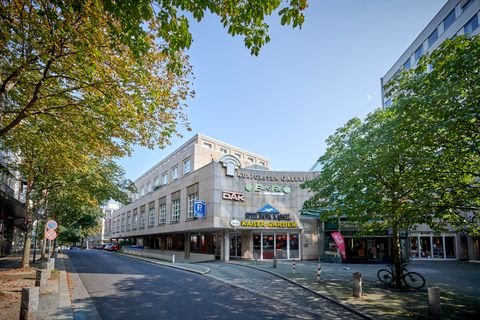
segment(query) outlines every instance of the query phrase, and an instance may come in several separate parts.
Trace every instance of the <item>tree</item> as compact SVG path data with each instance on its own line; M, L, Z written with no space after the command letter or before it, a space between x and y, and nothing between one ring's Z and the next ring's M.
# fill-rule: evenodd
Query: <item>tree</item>
M52 117L65 124L69 124L95 141L99 138L110 137L115 151L124 153L130 151L131 144L136 143L150 147L157 145L164 146L172 135L177 133L177 124L188 125L183 109L187 97L193 95L190 85L191 71L186 56L181 52L190 46L192 40L186 14L190 14L199 22L207 10L220 17L221 22L230 34L244 36L246 47L251 49L252 54L258 54L261 46L269 41L268 26L264 19L281 6L283 1L279 0L257 1L197 1L193 0L167 1L92 0L74 1L0 1L0 16L3 22L0 31L0 137L7 135L20 126L28 126L45 118ZM280 9L281 23L300 27L303 22L306 0L292 0Z
M417 225L426 224L436 231L443 231L452 226L462 230L478 232L479 192L479 110L479 59L480 48L478 38L459 37L452 41L447 41L430 56L422 58L417 69L402 73L392 86L395 99L392 108L371 112L364 121L353 119L327 139L327 150L319 160L321 168L319 176L303 185L315 194L303 204L305 209L330 208L321 214L324 220L346 217L358 224L360 233L374 233L387 230L391 231L393 243L392 254L395 265L396 286L400 288L400 255L399 230L413 230ZM465 219L466 210L473 213L471 220ZM432 71L426 72L429 64Z

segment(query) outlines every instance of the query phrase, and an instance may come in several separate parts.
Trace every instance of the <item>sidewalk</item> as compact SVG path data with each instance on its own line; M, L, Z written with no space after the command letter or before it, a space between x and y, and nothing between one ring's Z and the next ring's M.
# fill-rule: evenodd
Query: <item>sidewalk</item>
M21 255L13 255L0 258L0 304L2 311L2 320L15 320L19 319L21 294L22 288L35 286L36 268L40 268L42 261L36 260L35 264L31 263L31 267L24 269L19 268L22 259ZM51 278L47 280L46 286L42 288L39 295L38 312L38 319L73 319L72 311L68 289L67 279L62 257L60 254L58 259L56 259L55 268L52 272Z
M403 291L387 288L378 281L376 273L384 265L346 264L321 263L321 269L320 284L316 278L318 262L308 261L295 261L295 273L293 273L293 261L277 261L277 268L273 268L273 261L262 261L238 260L229 262L238 266L251 268L275 274L287 281L291 281L303 287L353 308L374 318L389 319L419 319L427 317L428 300L427 286L440 286L443 319L465 319L476 318L480 312L480 299L478 294L480 285L480 266L456 261L452 262L439 262L413 263L409 266L409 270L421 272L427 280L427 284L424 289L417 291ZM353 297L353 272L358 272L362 273L363 293L361 300Z

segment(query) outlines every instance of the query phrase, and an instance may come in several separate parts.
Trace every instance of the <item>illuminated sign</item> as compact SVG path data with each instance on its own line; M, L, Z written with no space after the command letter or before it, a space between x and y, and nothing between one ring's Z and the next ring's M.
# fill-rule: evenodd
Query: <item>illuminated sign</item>
M268 204L266 205L254 213L245 213L245 220L241 220L240 227L261 228L297 228L297 223L291 221L290 214L282 214L275 208ZM263 221L268 220L270 221Z
M241 201L243 202L245 201L245 197L243 193L226 191L222 191L222 199L227 200L237 201Z
M291 192L291 188L288 186L271 185L257 184L252 184L249 183L245 184L245 190L249 192L262 192L266 193L283 194L287 194Z

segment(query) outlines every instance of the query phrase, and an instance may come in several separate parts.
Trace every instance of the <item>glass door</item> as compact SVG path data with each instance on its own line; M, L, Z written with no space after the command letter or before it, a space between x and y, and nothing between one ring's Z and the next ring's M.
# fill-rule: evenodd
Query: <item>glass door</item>
M242 256L241 247L241 235L231 235L230 238L230 257L235 258L239 258Z

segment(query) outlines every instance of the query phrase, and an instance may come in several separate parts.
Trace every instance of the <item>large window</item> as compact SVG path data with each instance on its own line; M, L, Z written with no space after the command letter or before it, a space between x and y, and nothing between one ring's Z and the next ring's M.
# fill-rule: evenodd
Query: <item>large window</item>
M428 44L429 48L433 46L433 45L436 41L438 38L438 29L435 29L430 35L428 38Z
M149 207L148 220L149 223L148 224L149 226L153 226L155 222L155 207L154 202L150 202L148 206Z
M187 187L187 214L187 219L193 219L194 217L194 201L199 199L199 195L198 192L199 190L198 183L191 186Z
M141 229L145 228L145 213L146 209L144 204L143 206L140 207L140 211L139 224L139 229Z
M180 218L180 199L177 199L172 201L172 216L171 221L174 222L178 222Z
M138 226L138 209L136 208L134 209L133 210L133 223L132 230L137 230Z
M410 58L408 58L404 64L403 66L406 70L410 69L411 65L410 62Z
M420 59L423 54L423 45L424 44L420 45L418 49L415 52L415 61L421 60Z
M166 205L167 204L163 203L159 205L159 216L158 223L161 224L165 224L166 222Z
M127 227L126 231L131 231L131 213L129 210L127 213Z
M478 27L479 26L478 17L479 16L475 15L464 25L464 33L465 35L469 35L473 33Z
M453 9L444 20L444 31L447 31L450 26L452 25L456 18L455 15L455 9Z

